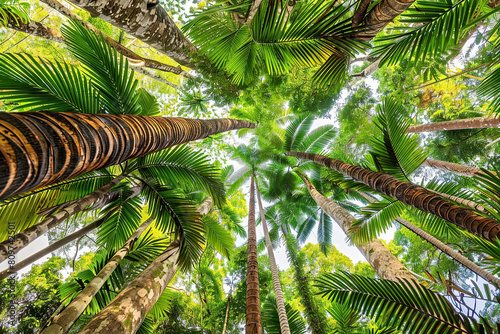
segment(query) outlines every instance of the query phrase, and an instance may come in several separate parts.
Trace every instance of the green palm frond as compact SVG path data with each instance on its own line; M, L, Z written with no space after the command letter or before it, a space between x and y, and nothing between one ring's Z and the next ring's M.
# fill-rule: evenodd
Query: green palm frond
M70 112L74 112L95 114L99 112L99 103L98 94L87 77L82 74L77 68L64 63L53 63L47 60L24 54L7 54L0 54L0 99L4 99L17 104L16 110Z
M333 230L333 221L331 217L322 210L321 209L318 220L317 239L321 250L325 255L328 254L328 251L332 244Z
M133 244L133 246L128 253L125 259L132 261L139 262L149 262L161 255L168 245L166 238L155 238L153 234L152 229L148 229Z
M142 88L137 89L136 93L138 97L136 102L140 105L141 109L139 114L145 116L158 116L160 113L160 106L156 98L146 90Z
M358 333L359 327L358 320L359 322L360 316L346 305L341 303L334 302L326 309L335 322L332 334L345 334Z
M298 147L293 149L293 150L301 152L318 153L322 152L331 141L336 137L337 131L330 125L325 125L317 128L309 132L306 137L304 137L302 141Z
M143 322L141 324L136 333L139 334L154 334L155 332L155 320L148 314L145 318Z
M163 293L162 293L157 301L148 314L150 316L154 319L156 320L161 319L166 316L167 316L172 304L172 291L168 289L165 289Z
M316 280L316 285L320 290L320 295L336 302L343 303L354 310L374 319L378 326L395 328L406 333L473 333L473 326L475 321L458 314L444 297L431 291L417 283L406 281L397 282L373 279L345 272L325 275Z
M404 111L402 106L395 98L389 97L384 100L381 105L377 105L377 116L374 121L377 127L383 132L383 138L375 138L372 140L370 153L379 172L386 173L391 175L401 180L410 181L409 176L424 162L427 157L423 149L419 147L418 138L418 134L409 134L405 132L410 125L410 121L404 116Z
M314 215L309 215L306 220L305 220L300 224L299 224L297 232L297 242L301 244L305 243L313 229L316 225L317 221Z
M212 215L210 216L205 216L203 220L205 228L205 232L207 245L216 248L214 249L225 257L229 259L235 248L236 248L234 239L230 232L220 225L217 216Z
M137 170L142 177L148 179L154 177L157 181L175 188L181 188L186 192L197 191L201 189L205 190L214 201L217 206L222 206L225 202L225 193L224 186L221 180L221 171L210 162L209 157L199 151L193 149L187 145L180 145L138 158L130 165L129 172Z
M70 51L87 69L86 73L92 80L92 84L99 91L102 105L107 113L116 114L141 114L141 105L137 102L138 98L135 92L139 81L134 79L133 71L129 67L128 62L124 56L120 54L113 48L107 44L102 36L98 36L93 32L87 29L78 21L70 20L69 25L61 27L61 30Z
M180 242L179 264L182 269L188 269L200 258L205 242L204 234L205 230L200 216L192 202L188 200L180 193L157 183L153 180L148 180L142 179L144 186L142 194L144 195L148 204L148 212L155 221L155 226L164 233L174 233L174 239L178 239Z
M490 107L497 116L500 112L500 66L496 66L496 68L483 79L477 89L478 95L486 101L490 101Z
M461 0L454 2L446 0L433 1L421 0L401 15L401 22L411 24L411 26L393 28L396 30L403 30L405 31L379 37L373 42L380 43L372 54L381 57L380 66L387 65L393 65L404 59L408 59L415 62L419 62L429 58L436 58L443 54L448 48L456 44L462 36L468 25L474 18L476 13L481 9L482 2L478 0Z
M295 150L298 146L302 144L302 139L306 136L310 129L314 120L313 116L302 117L294 117L289 124L285 127L284 146L284 151L290 151Z
M29 12L30 4L26 2L20 2L17 0L0 0L0 27L6 27L10 18L14 20L17 24L24 23L28 23L30 19L29 18Z
M474 177L476 184L475 188L480 192L481 197L486 204L485 209L498 220L500 220L500 174L498 168L493 168L496 170L491 171L484 169L478 175Z
M468 235L476 244L473 250L489 255L481 260L481 261L486 269L491 270L494 275L500 273L500 242L498 239L494 242L488 241L473 235Z
M281 332L279 317L276 304L276 300L274 296L268 296L262 307L262 321L267 333L272 334L280 334ZM294 334L303 334L307 333L306 324L299 311L293 308L289 303L285 302L285 309L289 326L290 328L290 332Z

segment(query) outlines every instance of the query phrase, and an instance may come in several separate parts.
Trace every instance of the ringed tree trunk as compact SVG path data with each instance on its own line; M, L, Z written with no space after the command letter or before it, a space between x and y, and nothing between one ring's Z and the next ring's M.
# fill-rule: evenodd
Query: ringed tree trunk
M247 285L246 308L246 319L245 334L262 334L260 301L259 288L258 263L257 252L256 227L255 214L255 203L254 174L252 173L251 178L248 223L247 261Z
M458 175L469 177L473 177L480 173L482 169L475 167L469 166L443 161L431 159L426 159L421 165L439 169L445 171L454 173Z
M414 207L418 209L435 215L486 240L493 241L500 237L500 225L496 220L478 215L471 210L460 207L420 186L398 180L390 175L372 171L321 155L301 152L288 152L285 154L301 159L307 159L337 171L358 181L370 187L376 191L399 200L403 203Z
M470 260L430 234L406 220L399 217L395 219L395 220L402 225L420 237L421 239L426 241L447 255L451 258L481 277L498 287L500 287L500 279L495 276L491 273L485 270L472 261ZM357 192L369 202L374 203L378 201L376 199L363 192Z
M26 259L16 263L0 273L0 281L7 277L29 265L38 260L44 256L51 253L56 250L72 241L81 237L85 235L99 226L105 221L100 219L85 226L79 230L57 241L27 258Z
M282 290L279 275L279 270L277 266L271 241L263 208L260 194L258 186L257 181L254 179L259 209L262 227L263 227L265 242L270 262L270 266L271 268L273 285L276 299L277 310L278 312L280 324L281 334L291 334L287 316L286 314L285 301Z
M45 233L50 229L58 225L70 217L84 210L88 205L92 204L104 196L126 176L120 175L107 184L95 191L77 200L66 206L63 206L60 211L46 218L39 223L11 237L0 244L0 262L17 253L30 243Z
M373 268L380 278L397 282L399 279L416 280L412 273L376 238L365 245L356 245L356 246ZM318 192L314 186L303 173L295 171L304 181L311 196L321 209L333 218L346 234L348 235L352 225L356 220L350 213L339 205L334 201L327 198Z
M90 0L68 0L73 4L90 13L93 17L97 17L123 30L127 33L139 39L184 66L193 67L190 62L191 54L197 54L197 50L188 39L186 39L178 27L158 1L154 0L104 0L100 1Z
M54 318L50 325L43 330L40 334L56 334L67 333L75 322L81 315L101 288L116 269L125 256L130 252L130 247L150 225L154 219L149 218L138 228L126 242L114 255L109 261L92 280L78 295L65 309Z
M255 124L246 121L233 119L222 119L204 120L173 117L152 117L131 115L87 114L64 112L23 112L21 113L0 113L0 126L4 129L0 133L0 200L19 193L35 189L102 168L118 164L129 159L135 158L183 143L204 138L217 133L243 128L254 128Z
M432 131L438 131L457 130L468 129L485 128L500 127L500 119L493 117L476 117L474 118L462 119L456 120L433 123L424 124L412 126L409 127L406 132L411 133L416 133Z

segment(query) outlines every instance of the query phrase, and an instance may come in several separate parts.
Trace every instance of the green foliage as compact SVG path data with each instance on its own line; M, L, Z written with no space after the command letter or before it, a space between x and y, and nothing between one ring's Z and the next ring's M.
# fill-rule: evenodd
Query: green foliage
M18 24L23 23L29 23L29 12L30 4L27 2L21 2L14 0L0 0L0 27L6 27L10 17Z
M262 306L262 322L265 329L267 333L272 334L281 334L281 330L278 312L276 304L276 299L272 296L268 296L268 297ZM288 323L291 333L298 334L303 334L307 333L305 320L302 318L299 311L293 308L290 304L285 302L285 306Z

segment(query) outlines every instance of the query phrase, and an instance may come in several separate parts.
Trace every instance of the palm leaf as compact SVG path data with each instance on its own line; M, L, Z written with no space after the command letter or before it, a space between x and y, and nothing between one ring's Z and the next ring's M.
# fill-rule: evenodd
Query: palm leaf
M234 249L236 248L234 239L229 231L219 224L218 217L212 215L210 216L205 216L203 220L205 228L205 231L207 246L209 245L213 247L221 254L225 257L229 259Z
M281 332L280 322L275 299L274 296L268 296L262 307L262 321L265 327L267 333L272 334L280 334ZM289 303L285 302L285 309L289 326L290 328L290 332L294 334L303 334L307 333L306 324L299 311L293 308Z
M20 2L16 0L0 0L0 27L4 27L7 26L9 19L13 19L17 24L25 23L29 23L29 12L30 4L26 2Z
M154 237L153 231L150 227L147 231L140 236L129 251L125 259L132 261L139 262L150 262L154 259L161 255L168 245L166 238L160 238Z
M359 315L346 305L341 303L333 302L326 310L331 316L335 322L333 334L341 334L352 333L360 328L358 322L360 318Z
M160 106L157 100L154 96L144 89L141 88L136 90L137 98L137 103L141 106L141 110L139 114L145 116L158 116L160 113Z

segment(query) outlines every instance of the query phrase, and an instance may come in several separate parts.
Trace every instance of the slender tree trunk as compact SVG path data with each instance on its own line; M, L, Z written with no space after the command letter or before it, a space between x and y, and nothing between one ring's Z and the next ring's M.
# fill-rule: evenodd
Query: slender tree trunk
M148 313L157 301L177 271L177 262L179 255L179 246L177 243L169 246L165 252L156 259L138 276L124 289L98 314L82 329L79 334L132 334L137 331Z
M118 266L123 259L130 251L131 246L150 225L154 219L150 218L138 228L126 242L123 247L119 249L109 261L83 290L78 295L65 309L54 318L52 322L41 334L58 334L67 333L87 307L98 292Z
M405 204L409 205L421 210L435 215L446 220L451 223L489 241L493 241L500 236L500 224L495 220L478 215L471 210L460 207L441 197L430 192L426 189L408 182L403 182L389 175L376 172L356 166L348 164L338 160L316 154L297 152L286 152L287 155L302 159L307 159L337 171L358 181L370 187L376 191L399 200Z
M42 0L42 2L54 9L66 17L79 21L84 26L98 35L101 35L107 43L132 62L133 66L139 66L182 75L189 77L193 77L179 66L177 67L169 65L150 59L142 57L126 47L117 42L108 36L88 22L84 21L81 17L70 10L58 1L56 0Z
M481 169L476 167L467 166L459 164L443 161L431 159L426 159L422 165L439 169L449 172L455 173L455 174L463 176L472 177L476 176L477 174L481 172Z
M415 280L414 276L377 238L364 245L356 245L359 251L361 252L380 278L395 281L402 279ZM308 180L306 176L297 171L297 173L304 181L311 196L324 212L333 218L348 236L352 225L356 220L350 213L335 202L327 198L318 192L312 183Z
M262 0L253 0L252 6L251 7L249 11L247 17L246 22L250 27L251 21L252 21L260 6L262 2Z
M426 189L429 191L456 203L460 205L465 206L473 210L478 211L484 213L488 213L488 211L480 204L476 202L462 198L444 193L439 192L431 190L432 189Z
M44 256L51 253L56 250L74 240L80 237L85 235L99 226L103 223L102 218L85 226L79 230L59 240L45 248L39 251L27 258L21 261L16 263L0 273L0 280L1 280L20 270L38 260Z
M325 315L320 313L309 284L310 278L304 273L304 264L298 252L296 241L292 236L287 235L285 231L283 231L286 238L286 247L289 259L294 269L295 282L298 290L301 302L305 309L304 313L309 326L313 334L325 334L329 333L327 328Z
M228 296L228 300L226 310L224 323L223 328L222 334L225 334L226 332L228 320L229 313L231 300L231 291Z
M493 117L474 117L476 118L461 119L457 120L447 121L417 125L409 127L406 132L411 133L415 133L433 131L440 131L455 130L468 129L485 128L500 127L500 119Z
M273 285L276 299L277 310L278 312L280 324L281 334L291 334L285 307L285 301L282 290L279 275L279 271L276 262L273 249L271 240L270 238L264 211L258 186L256 181L254 178L261 221L264 233L265 242L270 262L270 266L271 268Z
M246 309L246 319L245 334L262 334L259 286L258 266L256 232L255 207L254 173L252 173L251 179L248 222L247 262L247 286Z
M159 151L172 146L207 137L221 132L248 127L252 128L256 125L243 120L227 119L200 120L196 119L139 116L133 115L85 114L65 112L24 112L20 113L0 113L0 123L5 129L0 134L0 200L16 194L52 184L102 168L118 164L126 160Z
M422 239L428 242L435 247L452 258L454 260L461 264L476 274L498 287L500 287L500 279L495 276L491 273L485 270L467 258L436 238L425 231L406 220L399 217L395 219L396 221L417 235ZM377 202L376 199L363 192L358 191L359 194L365 198L368 202L373 203Z
M89 12L93 17L97 17L123 30L127 33L139 39L184 66L192 67L190 54L197 54L197 49L183 35L178 27L158 1L130 0L103 0L99 1L89 0L70 0L71 3Z
M37 224L0 243L0 262L8 258L9 255L14 255L34 240L45 233L50 229L58 225L62 222L75 214L80 212L103 196L107 193L122 180L126 177L124 175L120 175L104 186L74 202L68 206L64 207L58 212L49 216Z

